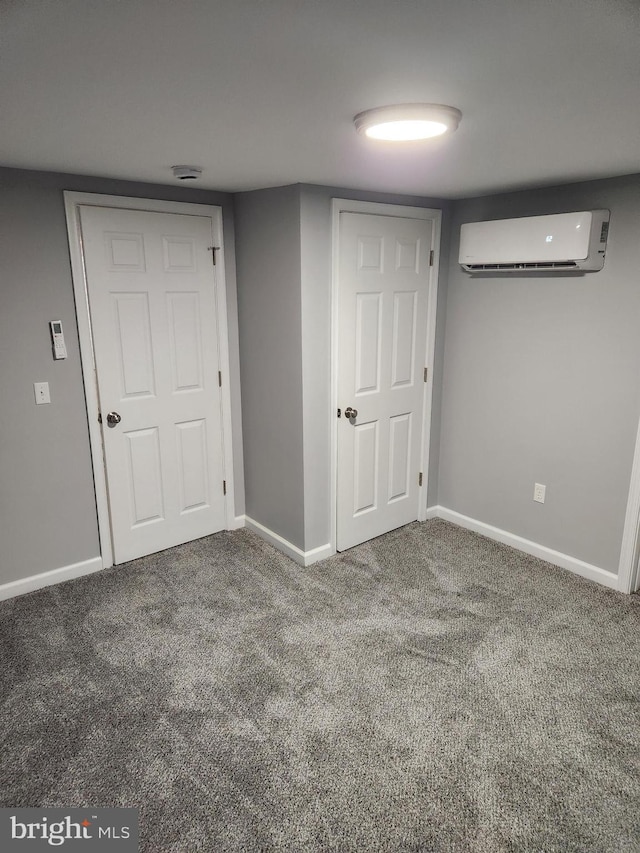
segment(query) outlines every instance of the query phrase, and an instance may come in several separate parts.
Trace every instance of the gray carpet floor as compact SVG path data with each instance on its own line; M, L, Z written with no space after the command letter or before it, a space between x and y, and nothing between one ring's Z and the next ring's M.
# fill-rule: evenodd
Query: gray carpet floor
M455 851L461 853L520 851L602 853L640 850L640 603L439 520L406 527L304 570L246 530L219 534L97 574L1 603L0 806L134 806L140 809L142 851L300 851Z

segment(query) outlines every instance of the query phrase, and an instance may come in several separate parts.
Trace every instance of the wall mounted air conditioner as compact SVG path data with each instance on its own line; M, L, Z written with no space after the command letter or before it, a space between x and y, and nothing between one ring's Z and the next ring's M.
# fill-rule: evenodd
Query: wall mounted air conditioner
M610 214L609 210L595 210L500 220L466 223L461 226L459 262L463 269L470 272L514 273L534 270L575 271L591 271L603 269Z

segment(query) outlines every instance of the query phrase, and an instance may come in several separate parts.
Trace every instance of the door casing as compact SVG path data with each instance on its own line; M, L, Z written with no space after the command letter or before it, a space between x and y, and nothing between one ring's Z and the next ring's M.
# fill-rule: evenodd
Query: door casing
M79 340L82 372L89 426L90 448L93 470L100 549L103 568L109 568L114 564L105 466L100 425L98 421L99 409L91 324L81 236L79 210L81 205L178 214L197 215L211 218L214 232L214 245L220 249L216 253L217 278L219 285L217 296L217 314L220 370L223 378L221 390L222 415L223 462L226 484L225 509L226 530L239 526L234 521L235 494L233 468L228 326L227 321L226 286L222 214L221 207L198 204L65 191L64 196Z
M334 198L332 202L332 278L331 301L331 441L330 445L331 465L331 512L331 553L336 553L337 533L338 420L336 415L339 404L338 397L338 308L340 213L347 212L427 220L433 221L432 241L433 263L430 267L425 358L424 366L428 367L428 378L424 386L424 396L420 464L423 477L418 509L418 521L427 520L428 476L433 389L438 283L442 218L442 210L436 209Z
M640 591L640 423L639 423L636 440L630 480L630 485L626 510L618 572L617 587L620 592L630 594Z

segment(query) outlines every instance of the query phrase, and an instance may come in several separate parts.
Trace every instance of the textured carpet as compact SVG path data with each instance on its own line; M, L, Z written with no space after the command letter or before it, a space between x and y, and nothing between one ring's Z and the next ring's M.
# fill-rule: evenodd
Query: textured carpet
M224 533L1 604L0 806L135 806L140 808L142 851L459 851L463 853L513 851L602 853L640 850L640 603L444 522L435 521L409 526L304 570L245 530Z

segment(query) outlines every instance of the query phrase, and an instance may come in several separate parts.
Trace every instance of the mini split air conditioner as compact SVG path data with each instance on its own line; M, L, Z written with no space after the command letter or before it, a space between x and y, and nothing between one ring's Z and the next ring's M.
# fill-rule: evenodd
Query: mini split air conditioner
M463 269L469 272L513 273L533 270L576 271L593 271L603 269L610 214L609 210L595 210L490 221L468 223L461 225L459 262Z

